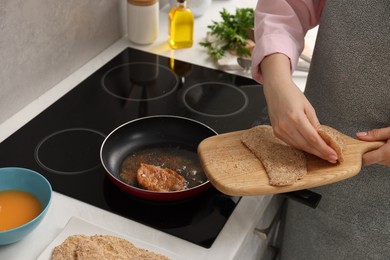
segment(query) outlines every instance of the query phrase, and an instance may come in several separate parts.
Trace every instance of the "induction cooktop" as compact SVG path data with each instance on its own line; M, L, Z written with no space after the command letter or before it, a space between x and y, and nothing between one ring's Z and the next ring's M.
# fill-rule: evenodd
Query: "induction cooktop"
M205 124L219 133L245 129L268 122L266 105L261 86L251 79L130 48L126 48L119 54L25 125L0 144L0 167L24 167L38 171L48 179L55 191L167 233L206 248L210 248L239 202L241 198L227 196L212 188L193 198L175 202L153 202L134 197L115 186L106 176L100 160L100 147L105 137L118 126L135 119L155 115L174 115L193 119Z

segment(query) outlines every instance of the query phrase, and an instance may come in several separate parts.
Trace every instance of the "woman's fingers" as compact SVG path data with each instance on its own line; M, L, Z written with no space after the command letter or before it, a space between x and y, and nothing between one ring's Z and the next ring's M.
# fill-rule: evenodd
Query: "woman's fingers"
M307 152L315 155L319 157L332 163L336 163L338 158L336 153L319 135L316 129L307 121L306 123L302 123L297 126L297 128L292 128L288 131L284 131L279 129L279 133L274 134L279 138L288 144L296 148Z
M390 166L390 127L385 127L387 128L382 128L369 130L365 132L357 132L357 136L360 140L367 141L383 141L388 140L384 145L377 149L366 153L362 157L362 161L363 165L379 164L383 165Z
M358 132L357 135L358 138L365 141L377 141L390 139L390 127L385 127L387 128L382 128L369 130L365 132Z
M317 131L317 130L320 125L314 110L310 104L304 98L302 102L304 104L302 109L290 109L295 112L284 113L284 117L271 117L271 122L273 126L275 135L288 144L296 148L315 155L332 163L337 163L337 153L321 138Z
M383 165L390 166L390 140L388 140L384 145L377 149L366 153L362 155L362 161L363 165L379 164Z

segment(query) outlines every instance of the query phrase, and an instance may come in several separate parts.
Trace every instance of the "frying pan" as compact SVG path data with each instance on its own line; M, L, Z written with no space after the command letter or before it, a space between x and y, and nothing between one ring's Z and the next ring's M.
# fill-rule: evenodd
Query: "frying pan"
M145 117L130 121L116 128L106 137L101 146L100 155L101 161L108 177L112 182L125 192L143 199L157 201L174 201L181 200L192 197L208 189L211 185L205 174L204 174L197 157L197 148L199 143L206 138L217 134L213 129L197 121L183 117L167 115L153 116ZM179 191L162 192L146 190L138 186L135 180L135 173L133 173L134 177L134 183L122 178L120 174L123 162L129 158L133 159L135 154L140 153L148 153L148 151L169 151L169 149L173 150L178 149L179 153L185 154L188 153L195 155L191 158L193 165L199 165L199 171L193 171L189 174L194 184L186 189ZM166 154L157 153L141 158L158 159L153 157L162 156L163 159L158 161L164 161ZM181 165L182 169L186 169L187 165ZM135 157L134 161L139 160L139 157Z

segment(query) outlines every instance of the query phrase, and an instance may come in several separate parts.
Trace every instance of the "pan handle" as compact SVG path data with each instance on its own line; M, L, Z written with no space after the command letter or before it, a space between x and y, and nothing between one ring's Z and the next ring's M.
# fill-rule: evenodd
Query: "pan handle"
M309 190L305 189L306 190L300 190L286 193L282 193L288 198L294 200L312 208L315 209L318 205L322 197L323 196L319 194Z

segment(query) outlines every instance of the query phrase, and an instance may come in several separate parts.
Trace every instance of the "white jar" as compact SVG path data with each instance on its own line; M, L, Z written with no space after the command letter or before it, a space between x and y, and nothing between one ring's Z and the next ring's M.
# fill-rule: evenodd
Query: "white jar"
M129 40L137 44L151 44L157 39L158 35L159 28L158 24L159 20L159 4L158 0L127 0L127 16L128 36Z

